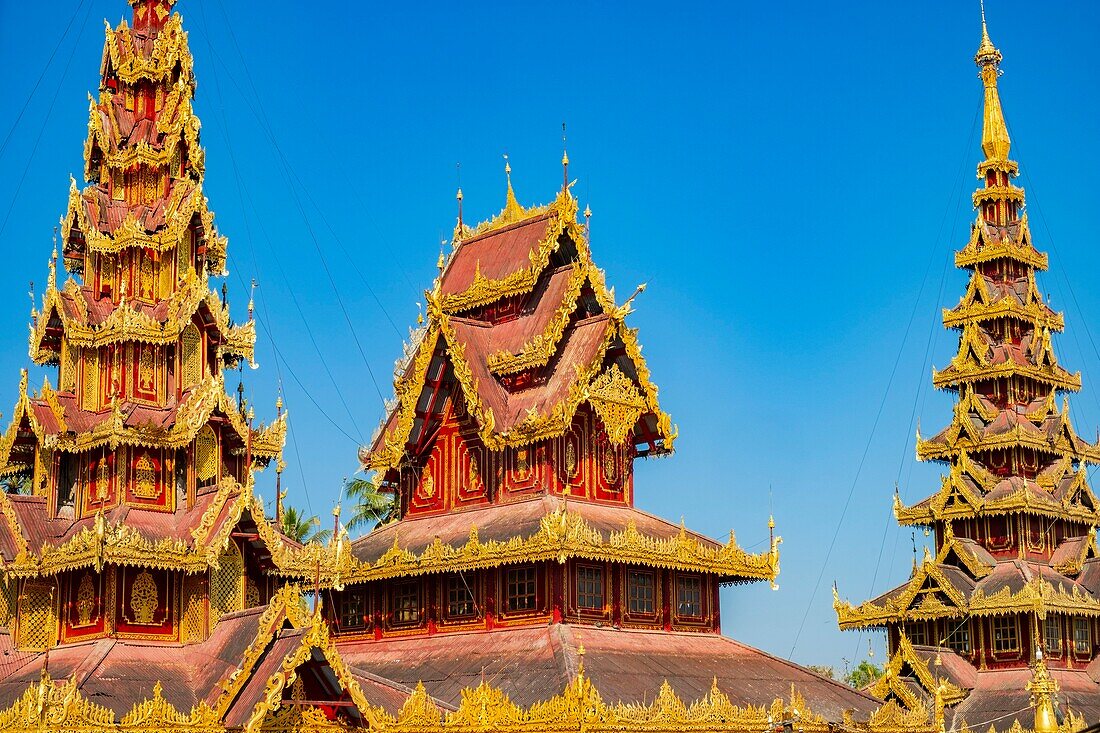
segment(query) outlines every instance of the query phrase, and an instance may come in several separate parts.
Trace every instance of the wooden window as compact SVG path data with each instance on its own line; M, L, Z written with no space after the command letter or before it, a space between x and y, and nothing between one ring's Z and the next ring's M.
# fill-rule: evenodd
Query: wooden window
M510 612L535 610L537 599L537 571L535 565L527 565L509 569L506 574L506 609Z
M364 595L361 589L358 590L350 590L341 595L339 617L341 629L362 628L366 622Z
M457 573L447 577L446 595L447 601L447 618L454 618L473 617L476 613L476 605L472 591L464 575Z
M1092 648L1090 623L1088 619L1079 617L1074 619L1073 625L1074 637L1074 653L1080 655L1089 654Z
M677 615L683 617L699 617L703 616L702 607L702 585L701 578L697 576L689 576L677 575L676 583Z
M580 565L577 569L576 581L577 585L577 606L581 609L602 611L605 605L604 580L603 568L598 566Z
M1019 651L1019 641L1016 616L1006 616L1004 617L994 617L991 622L993 639L993 651L997 653Z
M629 571L627 581L628 609L631 614L645 614L650 615L655 613L655 574L650 571Z
M911 643L915 645L925 645L927 640L926 636L924 623L905 624L905 633Z
M396 584L393 589L392 604L392 614L393 622L397 624L408 624L420 622L420 587L417 581Z
M1061 656L1062 650L1062 626L1060 617L1049 615L1045 618L1043 627L1044 635L1044 650L1046 654L1057 657Z
M969 629L969 625L967 621L963 621L957 622L948 620L948 634L946 638L946 646L954 651L963 655L968 655L971 651L971 647Z

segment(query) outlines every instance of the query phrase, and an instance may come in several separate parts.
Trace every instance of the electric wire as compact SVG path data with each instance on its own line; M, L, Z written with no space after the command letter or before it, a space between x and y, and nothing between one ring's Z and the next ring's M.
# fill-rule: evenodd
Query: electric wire
M80 0L61 36L58 40L41 72L27 96L11 127L0 144L0 158L2 158L12 136L19 125L28 107L50 67L59 49L68 35L74 21L87 0Z
M72 61L78 48L87 25L87 21L93 7L89 4L81 23L79 31L48 107L46 115L39 129L30 153L9 204L3 220L0 224L0 236L5 230L20 194L27 175L36 156L40 144L55 106L58 97L70 70Z
M325 373L333 387L337 398L350 419L352 428L360 436L356 440L324 410L287 365L295 380L326 419L336 427L339 431L358 445L365 442L354 415L321 350L303 309L288 278L275 248L271 247L272 258L295 308L304 325L310 341ZM261 276L259 260L256 254L247 213L250 209L256 215L255 204L243 183L236 157L229 139L229 129L225 116L224 98L221 92L221 86L216 74L211 74L221 116L222 130L235 180L245 226L246 241L253 259L253 266ZM267 307L267 300L263 297L266 323L261 324L265 331L275 353L286 362L285 356L278 349ZM200 14L204 28L207 47L213 52L208 22L203 8L200 4ZM255 216L260 231L267 242L272 241L260 216ZM233 268L238 274L244 284L238 268Z
M211 43L210 48L211 54L221 65L228 79L260 124L275 152L281 165L281 170L287 181L289 190L318 256L353 340L366 367L369 378L381 402L385 405L385 399L347 309L320 245L319 240L299 195L300 190L304 191L304 187L283 153L270 127L266 122L266 116L252 104L230 71L228 66ZM245 64L245 74L251 83L249 73Z
M943 239L951 228L947 223L953 199L955 203L955 210L951 221L958 221L962 199L960 190L967 161L984 101L984 96L975 109L966 145L960 157L961 161L946 201L925 272L925 281L938 254L942 255ZM894 487L898 486L905 466L909 443L913 436L918 407L925 383L924 376L930 357L937 321L934 315L942 300L948 272L950 268L950 258L946 256L936 298L933 304L933 316L930 320L928 334L922 359L908 425L900 456ZM893 524L888 516L885 522L868 598L873 598L881 566L888 533ZM864 637L864 629L859 629L853 660L858 656ZM923 281L914 308L918 307L925 285ZM895 536L894 549L896 553L896 538L900 531ZM893 567L893 553L889 567ZM894 514L891 507L890 515Z

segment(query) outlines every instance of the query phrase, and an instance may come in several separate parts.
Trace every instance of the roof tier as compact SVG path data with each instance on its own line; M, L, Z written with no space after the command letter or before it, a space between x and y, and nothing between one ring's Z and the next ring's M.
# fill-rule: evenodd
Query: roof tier
M439 388L441 375L446 393L460 395L473 418L480 440L493 451L563 435L581 405L588 405L598 414L612 443L643 445L648 453L670 453L676 433L667 414L662 412L634 330L625 325L630 305L617 306L600 270L591 262L586 235L576 220L577 203L566 189L549 206L526 210L518 206L509 186L509 203L497 218L472 230L463 227L428 299L428 322L418 331L395 370L395 398L370 446L361 452L362 463L373 470L395 469L441 416L424 410Z
M715 574L728 582L775 580L780 566L776 539L769 551L750 555L738 546L732 532L727 543L721 543L631 507L579 501L569 502L544 496L439 515L406 518L383 526L350 544L350 552L336 545L327 553L321 576L329 580L348 583L493 567L511 563L544 561L563 562L571 557Z

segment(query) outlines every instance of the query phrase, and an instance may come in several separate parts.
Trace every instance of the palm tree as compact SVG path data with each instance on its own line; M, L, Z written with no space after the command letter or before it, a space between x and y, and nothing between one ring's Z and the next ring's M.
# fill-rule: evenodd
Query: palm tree
M320 520L315 516L306 517L303 512L292 506L288 506L284 509L282 517L282 530L285 535L302 544L307 544L312 542L325 543L332 535L332 529L321 529Z
M345 481L345 496L352 508L350 516L343 526L350 532L360 528L374 528L397 518L397 507L392 494L381 492L375 485L365 478L354 477Z

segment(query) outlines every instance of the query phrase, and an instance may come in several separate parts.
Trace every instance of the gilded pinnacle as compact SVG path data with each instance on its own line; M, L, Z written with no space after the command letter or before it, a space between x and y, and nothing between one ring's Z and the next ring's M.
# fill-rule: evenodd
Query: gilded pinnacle
M983 122L982 148L988 160L1007 161L1011 144L998 93L997 80L1001 72L998 67L1003 55L993 44L989 36L984 16L983 7L982 20L982 41L974 58L977 66L981 69L980 74L985 90Z

